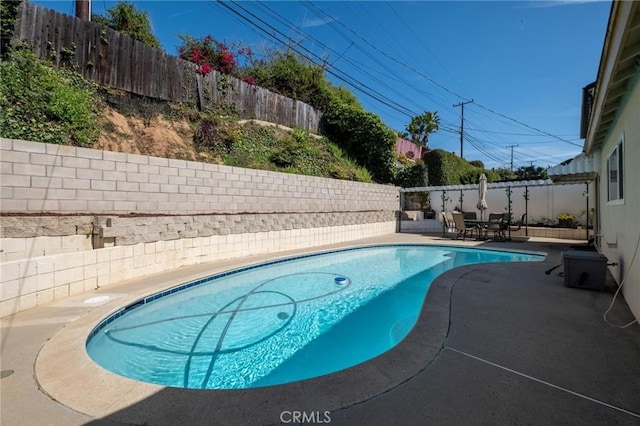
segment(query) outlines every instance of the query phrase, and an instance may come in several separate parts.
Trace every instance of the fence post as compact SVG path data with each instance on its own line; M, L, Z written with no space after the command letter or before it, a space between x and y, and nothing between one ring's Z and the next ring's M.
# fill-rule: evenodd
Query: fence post
M204 100L203 76L203 75L199 73L196 73L196 83L197 87L198 103L198 109L201 111L205 109Z

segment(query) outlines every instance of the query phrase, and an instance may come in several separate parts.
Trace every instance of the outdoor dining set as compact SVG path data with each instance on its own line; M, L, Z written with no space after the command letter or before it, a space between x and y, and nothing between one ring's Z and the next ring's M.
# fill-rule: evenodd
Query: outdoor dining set
M511 222L506 213L489 213L487 220L482 218L484 211L488 208L486 200L487 184L487 179L484 173L479 176L478 195L478 202L476 206L481 213L481 218L479 221L475 211L468 212L456 211L451 212L447 211L441 212L444 233L448 232L457 239L461 237L464 241L468 236L477 240L487 240L491 238L495 241L507 241L506 231L510 229ZM526 212L518 223L521 224L524 222L526 216Z
M447 211L441 213L444 227L447 232L455 238L461 238L464 240L468 237L478 240L492 239L495 241L506 241L507 237L506 233L510 225L505 213L489 213L487 220L481 219L477 219L476 212L451 212ZM523 223L525 219L525 214L517 224Z

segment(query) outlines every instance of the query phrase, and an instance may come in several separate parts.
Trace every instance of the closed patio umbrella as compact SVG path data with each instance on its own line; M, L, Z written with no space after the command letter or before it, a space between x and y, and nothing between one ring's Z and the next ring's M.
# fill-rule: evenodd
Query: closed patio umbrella
M488 208L486 200L487 184L487 179L484 173L480 175L479 181L478 194L478 199L477 208L481 213L480 217L483 219L483 212Z

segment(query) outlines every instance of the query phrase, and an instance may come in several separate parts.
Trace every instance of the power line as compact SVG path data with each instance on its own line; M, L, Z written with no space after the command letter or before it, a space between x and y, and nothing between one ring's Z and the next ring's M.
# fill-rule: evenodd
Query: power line
M337 52L306 32L298 30L293 23L283 18L262 2L258 1L257 4L278 21L286 26L290 27L300 34L318 44L322 48L337 55ZM343 59L357 70L361 72L400 97L404 98L408 102L413 104L416 108L420 109L421 107L412 98L408 97L403 93L389 86L388 84L374 76L367 70L361 67L349 58ZM353 40L348 48L338 56L338 59L344 56L347 50L354 45ZM392 71L381 62L381 65L390 72ZM326 64L333 68L337 69L336 65Z
M476 137L472 136L467 133L468 138L474 140L482 146L485 144L493 146L501 149L505 145L491 141L480 139ZM536 149L529 148L529 151L531 151L535 154L536 153L540 154L534 157L534 156L521 152L517 158L528 158L537 160L547 153L541 153L535 150ZM510 141L509 141L505 143L510 143ZM553 142L556 143L558 142Z
M468 98L457 93L451 90L405 63L398 60L394 57L382 51L374 45L354 31L338 21L333 20L355 35L375 50L393 61L419 75L426 79L433 84L445 91L463 100ZM563 142L576 146L583 147L560 137L534 127L520 121L497 112L476 102L475 104L481 108L491 113L516 123L520 125L535 131L555 138ZM314 5L312 1L306 1L311 5L329 18L333 19L333 17Z
M415 116L415 112L410 110L381 93L362 83L354 82L353 78L335 66L331 65L335 72L325 68L327 72L365 95L398 112L409 117ZM465 97L453 91L412 67L381 50L350 28L343 24L308 0L304 5L310 5L313 11L317 11L330 19L329 23L335 28L334 23L338 24L353 34L377 52L385 57L417 74L446 92L464 100ZM497 116L540 133L554 138L561 141L578 147L582 146L502 114L480 104L476 103L480 108ZM226 5L223 1L217 0L219 4L232 11L250 24L291 49L302 56L315 63L312 59L295 49L267 30ZM279 30L235 2L230 2L290 41L292 39L285 35ZM356 47L371 59L382 65L390 72L389 68L384 64L364 51L356 43ZM299 47L327 64L325 58L320 58L304 46ZM433 94L428 94L412 87L415 91L419 91L429 98L433 98ZM308 37L307 33L298 30L299 33ZM355 66L353 61L348 62ZM365 72L370 77L374 77ZM316 40L319 44L324 45Z
M499 163L505 162L504 161L504 160L497 157L479 145L471 138L469 138L466 134L465 136L465 140L473 147L479 152L486 157Z
M221 0L216 0L218 4L234 13L246 22L260 30L274 39L313 63L319 66L315 61L292 46L287 44L276 35L271 33L250 19L228 5L228 3L231 3L274 31L282 37L290 40L290 38L274 27L250 11L233 1L226 2ZM413 117L415 113L366 85L359 83L355 83L325 67L325 71L362 93L383 104L409 117ZM304 46L298 46L303 50L321 60L324 60ZM337 71L342 72L334 66L333 66Z
M429 48L418 34L416 34L411 25L408 24L402 15L399 14L393 5L393 2L387 1L384 3L393 11L396 16L404 25L408 30L420 44L421 46L435 61L451 78L460 88L462 88L460 84L444 65L438 60L437 56L433 54Z
M584 146L579 145L557 136L552 134L536 128L520 121L502 114L495 111L482 105L474 103L479 107L492 113L521 125L538 132L552 137L557 139L563 142L582 148Z
M479 131L477 132L505 135L522 136L537 137L548 136L537 133L521 133L501 132L493 131L482 129L480 129L468 128L468 130ZM559 136L575 136L573 135L556 135ZM580 138L575 138L577 139L573 139L573 140L577 140Z
M440 107L448 109L443 101L439 100L435 94L427 92L420 87L412 84L401 76L405 75L390 68L387 61L383 61L379 57L373 55L359 44L354 42L354 37L347 34L342 28L346 29L358 38L367 42L362 36L349 27L347 27L331 15L327 13L311 2L308 1L303 4L320 19L327 19L327 24L330 27L345 40L354 45L356 49L369 59L380 67L388 72L387 77L396 79L400 81L411 88L412 92L419 93ZM372 30L378 32L386 28L385 24L378 23L378 29ZM394 36L392 32L389 37L385 37L382 39L386 42ZM366 25L368 21L362 18L361 24ZM355 4L346 2L346 5L351 6ZM401 49L403 47L403 43L398 43ZM386 43L395 50L399 49ZM364 12L368 12L368 8L363 8ZM424 111L424 107L420 107L420 111ZM360 7L360 3L355 3ZM368 41L367 45L372 45ZM375 17L370 15L373 20Z
M450 90L436 81L424 74L407 64L399 60L395 57L381 50L352 29L343 24L337 20L332 21L337 23L353 34L377 52L396 63L408 69L427 80L441 89L455 96L464 100L466 98ZM325 12L310 1L306 1L305 3L309 4L316 10L317 10L326 16L333 19L333 17Z

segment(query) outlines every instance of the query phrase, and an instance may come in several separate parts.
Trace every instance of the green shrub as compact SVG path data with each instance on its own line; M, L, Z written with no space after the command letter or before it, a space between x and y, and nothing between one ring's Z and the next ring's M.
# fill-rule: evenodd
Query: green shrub
M47 66L44 62L37 59L34 53L23 47L11 52L8 60L0 62L0 135L7 138L15 138L43 142L81 146L91 146L99 137L99 124L97 118L97 96L95 88L91 83L87 82L78 74L69 70L61 70Z
M267 54L267 59L251 60L251 64L242 70L243 74L252 76L256 85L283 95L306 103L323 112L327 110L333 102L345 103L354 106L360 107L358 100L348 89L334 85L326 78L323 67L314 63L290 50L286 51L273 50Z
M119 2L113 7L106 10L106 15L92 15L92 21L111 28L117 31L127 35L134 39L146 44L151 47L159 49L161 48L160 44L153 32L152 26L146 11L138 10L132 3L124 2Z
M323 128L329 138L339 144L359 165L367 168L376 182L381 183L391 183L394 179L394 150L396 138L395 133L384 124L379 117L356 106L338 102L332 104L323 115Z
M418 163L410 166L405 166L398 170L395 181L395 185L399 186L403 188L408 188L421 187L425 185L424 178L424 167L422 163Z
M308 138L308 133L299 129L293 130L290 137L280 143L271 156L272 163L281 168L286 168L288 172L310 175L322 176L326 173L325 165L327 161L327 152L322 150L319 145L311 143Z
M374 182L370 173L366 168L362 167L358 167L355 169L355 173L354 177L356 181L369 183Z
M200 149L212 151L218 153L228 152L233 144L234 139L235 137L230 129L219 121L211 118L204 118L197 126L194 132L193 140L195 145Z

